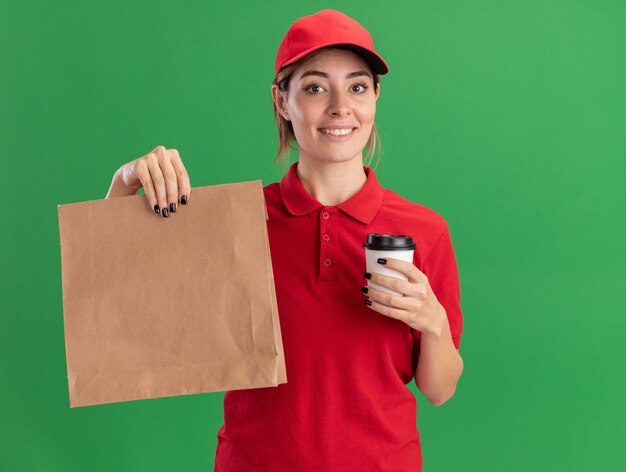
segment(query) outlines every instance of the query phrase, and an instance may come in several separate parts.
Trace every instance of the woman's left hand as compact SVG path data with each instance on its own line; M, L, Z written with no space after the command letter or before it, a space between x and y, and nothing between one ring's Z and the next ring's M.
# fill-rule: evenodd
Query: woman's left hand
M432 334L438 337L442 334L447 317L444 307L440 304L430 286L427 276L411 263L393 258L386 258L383 266L399 272L408 277L408 282L395 277L376 273L365 273L364 277L372 282L403 294L405 296L400 296L371 287L364 287L360 290L370 298L365 302L370 308L382 314L404 322L414 329L425 333Z

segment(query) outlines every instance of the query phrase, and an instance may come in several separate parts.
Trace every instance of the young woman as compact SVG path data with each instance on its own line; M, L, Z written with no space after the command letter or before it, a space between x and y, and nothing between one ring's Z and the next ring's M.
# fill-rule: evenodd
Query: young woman
M288 153L290 141L296 140L299 157L280 182L263 187L269 216L268 229L287 372L287 383L276 387L226 392L224 400L224 424L218 431L215 471L421 471L421 442L416 423L416 399L406 385L412 380L433 405L441 405L453 395L464 365L458 351L462 326L458 273L447 222L431 209L406 200L380 185L373 170L363 163L362 150L372 151L376 140L375 113L380 91L379 75L388 73L387 63L376 53L370 34L353 19L335 10L324 10L294 22L280 45L276 60L276 76L271 89L280 142L279 159ZM159 146L150 153L124 165L116 172L107 197L133 194L143 186L151 208L165 217L190 201L191 187L178 151ZM405 274L409 281L375 273L363 273L365 266L363 245L368 233L411 235L417 245L412 263L389 258L377 262ZM401 297L367 286L367 280L402 293Z

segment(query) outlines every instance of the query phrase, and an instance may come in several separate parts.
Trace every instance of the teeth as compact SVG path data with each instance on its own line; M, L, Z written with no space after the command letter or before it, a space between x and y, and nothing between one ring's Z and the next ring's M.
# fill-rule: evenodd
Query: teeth
M341 136L346 135L352 132L353 128L348 128L350 129L335 129L331 130L325 129L321 129L322 133L329 134L337 136Z

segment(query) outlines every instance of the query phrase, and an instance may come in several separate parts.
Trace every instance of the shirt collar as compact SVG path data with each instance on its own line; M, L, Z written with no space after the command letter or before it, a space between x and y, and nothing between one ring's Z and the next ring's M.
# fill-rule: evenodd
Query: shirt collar
M351 198L335 206L364 224L369 224L373 219L381 205L383 196L383 188L379 183L374 172L370 167L364 166L367 179L363 187ZM280 182L281 196L287 210L293 215L299 216L325 206L310 195L301 182L296 171L298 162L294 162Z

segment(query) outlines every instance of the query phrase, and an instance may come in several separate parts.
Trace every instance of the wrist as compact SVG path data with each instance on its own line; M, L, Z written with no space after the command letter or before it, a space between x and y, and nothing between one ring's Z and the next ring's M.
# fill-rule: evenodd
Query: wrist
M109 189L107 194L105 198L117 197L122 196L128 196L136 194L138 189L132 189L125 185L123 181L122 172L121 174L121 168L116 171L114 175Z
M440 340L445 334L449 333L449 325L446 312L444 308L440 303L438 307L434 312L433 319L434 319L430 329L422 331L422 336L425 336L434 340Z

